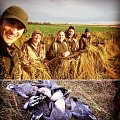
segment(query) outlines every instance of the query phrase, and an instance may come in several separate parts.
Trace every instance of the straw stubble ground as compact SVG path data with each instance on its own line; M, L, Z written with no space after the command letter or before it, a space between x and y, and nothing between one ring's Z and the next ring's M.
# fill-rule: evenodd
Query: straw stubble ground
M58 80L56 81L58 85L63 86L67 89L70 89L71 91L70 96L76 97L77 98L81 101L89 105L91 109L98 118L100 120L113 120L114 114L114 107L113 102L115 95L116 92L114 91L118 88L115 88L115 86L114 81L94 81L88 80L90 81L82 81L76 80L72 81L68 80ZM6 85L7 85L10 83L21 83L21 81L12 82L10 81L6 82L8 81L2 82L2 80L0 85L1 93L0 91L1 101L0 119L5 120L28 120L30 119L29 112L22 109L24 104L26 100L25 100L19 96L10 92L5 89Z

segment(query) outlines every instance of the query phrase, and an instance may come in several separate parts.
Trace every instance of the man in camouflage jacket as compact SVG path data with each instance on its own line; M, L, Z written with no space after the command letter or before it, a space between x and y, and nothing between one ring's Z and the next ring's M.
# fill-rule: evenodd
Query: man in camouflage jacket
M40 30L34 30L32 34L32 37L28 40L25 42L24 43L22 47L23 57L23 62L25 60L26 62L27 60L29 64L29 62L33 62L33 63L37 61L43 61L46 57L45 48L45 44L41 41L42 37L42 34Z
M91 38L90 33L88 28L86 28L84 34L82 34L80 39L79 42L79 50L81 50L88 49L90 45L90 42Z
M0 23L1 23L0 26L0 79L20 79L20 70L19 72L20 65L19 56L20 58L20 53L19 48L13 43L16 41L20 38L25 31L28 23L28 16L26 12L21 8L17 6L11 6L5 10L2 15L2 17Z
M74 53L78 51L79 47L79 42L77 38L77 35L75 31L75 27L71 26L70 26L66 32L64 33L66 33L66 37L65 41L67 44L69 48L69 51L72 53Z

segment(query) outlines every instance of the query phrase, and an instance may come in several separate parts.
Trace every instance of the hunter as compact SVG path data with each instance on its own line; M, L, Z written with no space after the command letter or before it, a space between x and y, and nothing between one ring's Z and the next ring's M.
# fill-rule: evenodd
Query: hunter
M36 63L34 62L38 61L44 61L45 57L46 59L46 54L45 45L42 41L42 34L40 30L34 30L32 34L32 37L28 40L25 42L24 43L22 47L22 51L24 59L23 60L30 62Z
M67 43L63 40L65 40L65 33L63 31L59 31L57 34L57 37L55 41L54 40L50 47L47 53L47 59L50 60L56 57L66 57L70 55L70 54Z
M75 31L75 27L72 26L71 25L65 33L66 38L65 41L67 44L69 48L69 51L72 53L74 53L78 51L79 47L79 42L77 38L77 35Z
M88 49L90 45L91 35L90 37L90 32L88 28L86 28L84 34L82 34L80 39L79 42L79 50L81 50Z
M20 79L20 74L21 74L19 70L20 66L20 62L19 59L20 55L20 51L18 47L15 44L15 42L19 39L20 41L20 38L26 30L28 22L28 14L21 8L17 6L10 6L2 13L2 17L0 23L0 79Z

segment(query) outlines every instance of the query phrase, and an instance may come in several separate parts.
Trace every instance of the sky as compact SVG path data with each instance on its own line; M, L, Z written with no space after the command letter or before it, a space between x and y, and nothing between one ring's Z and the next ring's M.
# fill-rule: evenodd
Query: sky
M120 23L120 0L0 0L0 14L8 7L12 5L17 5L21 7L28 13L29 17L29 22L42 22L59 23L66 23L85 24L106 23L116 23L116 24Z

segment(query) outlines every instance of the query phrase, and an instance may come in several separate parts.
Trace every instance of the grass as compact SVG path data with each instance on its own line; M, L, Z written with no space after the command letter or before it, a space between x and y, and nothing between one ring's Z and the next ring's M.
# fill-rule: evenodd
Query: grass
M57 30L60 31L58 30L63 30L63 31L67 30L70 25L63 25L59 24L45 25L35 25L29 24L28 27L28 29L32 29L30 30L35 29L42 29L40 30L44 33L46 31L47 31L46 34L51 34L52 33L53 34L57 32ZM93 25L95 26L91 25L73 25L76 29L77 32L85 32L83 31L87 28L89 28L91 32L101 32L114 30L114 31L118 29L118 28L113 27L109 26L103 26Z

